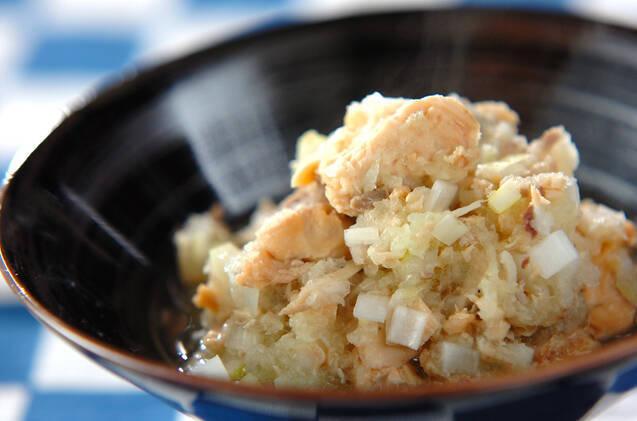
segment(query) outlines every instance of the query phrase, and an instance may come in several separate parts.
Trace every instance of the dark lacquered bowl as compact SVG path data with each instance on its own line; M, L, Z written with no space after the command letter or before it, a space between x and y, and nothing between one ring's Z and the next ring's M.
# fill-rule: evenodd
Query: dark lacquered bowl
M431 386L411 390L378 392L278 390L240 385L178 373L174 341L192 322L187 295L177 279L172 234L190 213L204 210L216 201L226 207L231 224L240 225L261 196L281 197L288 190L288 164L297 136L309 127L327 133L339 125L346 104L376 90L391 96L421 97L428 94L458 92L474 100L499 99L507 102L522 115L522 132L532 138L551 125L564 124L572 133L581 151L580 181L582 193L626 211L631 217L637 213L637 86L637 32L565 16L506 11L453 10L373 15L291 27L248 35L144 72L108 89L71 114L37 149L11 178L4 192L0 217L0 237L5 278L32 313L42 322L94 360L182 410L210 419L248 419L258 415L267 419L392 419L400 416L427 419L577 419L607 391L619 370L631 364L637 355L637 334L613 341L592 354L529 372L463 383Z

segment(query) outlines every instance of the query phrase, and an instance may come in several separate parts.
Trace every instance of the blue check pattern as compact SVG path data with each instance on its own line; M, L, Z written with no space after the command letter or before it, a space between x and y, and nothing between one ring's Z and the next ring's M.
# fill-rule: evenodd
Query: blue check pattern
M14 166L59 120L70 105L118 72L136 66L168 59L198 46L218 41L251 28L283 25L296 19L311 20L313 12L320 16L332 16L361 9L370 3L391 8L393 1L329 0L42 0L0 0L0 170L7 171L13 158ZM47 331L20 304L4 283L0 281L0 421L23 421L136 420L177 421L189 419L97 366ZM414 1L413 5L538 8L570 13L578 13L637 27L637 3L632 0L615 0L604 2L581 0L430 0ZM626 397L588 419L614 421L634 419L637 408L637 393L626 392L637 382L637 369L631 369L620 377L601 406L608 406L618 396Z

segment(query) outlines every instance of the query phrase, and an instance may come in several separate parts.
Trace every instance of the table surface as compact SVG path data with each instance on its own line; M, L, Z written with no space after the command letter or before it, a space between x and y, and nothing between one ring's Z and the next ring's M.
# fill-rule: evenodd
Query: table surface
M453 7L462 5L532 7L560 10L637 28L637 0L588 1L584 0L428 0L424 1L408 0L314 0L310 1L274 0L0 0L0 170L13 169L85 94L105 83L118 71L159 62L231 36L261 22L283 16L305 20L343 15L362 10L417 6ZM96 365L48 332L21 306L5 284L0 282L0 421L147 420L184 420L189 419ZM597 414L587 417L599 421L635 419L637 408L637 392L609 395Z

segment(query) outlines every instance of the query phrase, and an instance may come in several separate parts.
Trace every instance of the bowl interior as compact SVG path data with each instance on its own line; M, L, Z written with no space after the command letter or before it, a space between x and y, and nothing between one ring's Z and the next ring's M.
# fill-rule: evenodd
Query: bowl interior
M433 93L458 93L473 100L497 99L508 102L521 116L521 132L533 138L552 125L563 124L572 133L581 153L580 179L582 194L626 211L629 216L637 215L637 189L632 178L637 174L637 92L633 86L637 67L637 34L628 30L596 24L569 17L512 11L443 10L358 17L250 35L153 69L109 89L67 118L43 143L12 178L4 195L0 223L0 238L5 264L28 297L68 325L107 345L144 358L176 364L175 341L192 322L188 295L178 281L171 235L190 213L202 211L215 202L225 207L230 224L240 225L261 197L281 198L288 190L288 166L297 136L310 127L326 133L339 126L346 104L376 90L388 96L420 97Z

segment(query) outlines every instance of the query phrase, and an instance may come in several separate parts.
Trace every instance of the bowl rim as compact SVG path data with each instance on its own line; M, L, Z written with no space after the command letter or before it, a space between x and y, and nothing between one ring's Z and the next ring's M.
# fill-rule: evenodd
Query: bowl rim
M328 401L333 402L397 401L418 398L455 398L480 395L535 386L586 372L591 372L637 360L637 332L616 339L587 354L573 357L544 366L502 375L495 375L446 383L385 390L343 389L328 390L320 389L278 388L234 383L230 381L183 373L173 366L136 355L104 343L66 322L52 313L31 294L21 283L19 274L13 269L6 258L5 240L0 232L0 271L6 282L22 303L35 318L62 339L81 352L103 361L111 372L130 381L117 367L191 389L271 399L286 399L308 402ZM300 18L299 22L272 29L266 25L237 35L218 43L199 48L194 51L129 74L123 74L111 84L85 97L45 138L32 153L39 149L62 130L69 122L79 118L90 108L125 93L142 80L159 76L172 68L188 64L197 68L200 59L212 54L218 54L258 38L281 35L315 27L371 18L380 18L417 13L433 14L440 11L459 10L464 12L490 14L502 13L513 14L519 17L543 17L609 28L635 36L637 29L610 23L606 23L560 11L530 10L523 8L486 8L466 7L458 9L450 7L439 9L415 9L349 14L335 18L323 18L309 22ZM0 193L0 221L6 211L7 192L12 188L14 177L31 160L29 156L13 174L7 174Z

